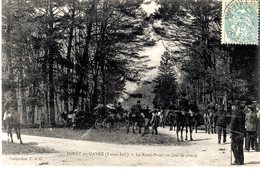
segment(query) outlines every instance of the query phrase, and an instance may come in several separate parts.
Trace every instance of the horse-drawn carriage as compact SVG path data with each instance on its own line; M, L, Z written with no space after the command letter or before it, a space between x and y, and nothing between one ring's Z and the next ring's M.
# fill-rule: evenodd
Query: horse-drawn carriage
M62 120L63 122L58 121L57 125L61 126L70 127L74 129L84 129L89 128L93 126L95 121L95 116L91 113L89 113L85 111L71 111L68 113L64 112L60 114L57 118L63 119Z
M121 127L122 127L126 126L127 120L127 113L125 110L117 108L112 104L105 105L101 104L100 104L94 109L94 113L96 117L96 119L94 124L94 128L99 129L103 128L111 131L111 129L118 129Z

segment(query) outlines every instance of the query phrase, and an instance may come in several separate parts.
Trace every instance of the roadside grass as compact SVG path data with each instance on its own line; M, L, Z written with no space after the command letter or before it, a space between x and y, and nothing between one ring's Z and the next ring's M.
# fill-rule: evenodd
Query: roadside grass
M168 134L160 133L160 128L158 128L158 130L159 134L157 135L146 134L145 136L141 137L141 136L136 129L136 135L131 132L128 134L126 133L126 129L124 128L110 132L108 130L100 129L77 130L73 130L68 128L46 128L41 132L36 128L29 128L25 129L21 130L22 135L28 135L48 137L57 138L69 139L78 140L84 140L98 142L110 143L121 144L126 145L124 144L143 145L158 145L162 146L177 145L190 145L190 141L178 142L177 141L175 132L171 132L171 134Z
M3 155L18 154L36 154L43 153L53 153L57 152L53 149L51 149L43 147L40 147L34 146L38 144L36 143L26 143L22 144L18 143L9 143L6 141L2 141L2 153Z
M81 138L84 140L92 141L109 143L122 144L146 145L162 146L177 145L188 145L191 143L187 142L177 142L177 139L173 136L175 136L175 133L171 133L173 134L171 135L160 133L160 128L159 130L159 134L157 135L146 134L145 136L141 137L141 133L140 135L136 130L136 134L131 133L127 134L124 130L119 130L110 132L105 130L103 130L89 129Z
M39 129L35 128L28 128L26 129L22 129L21 131L22 135L31 135L38 136L49 137L58 138L69 139L80 140L80 137L88 130L74 130L67 128L44 128L43 131L40 132Z

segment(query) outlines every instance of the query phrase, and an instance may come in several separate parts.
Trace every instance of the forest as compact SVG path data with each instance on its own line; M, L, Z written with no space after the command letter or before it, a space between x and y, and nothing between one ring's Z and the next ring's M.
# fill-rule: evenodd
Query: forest
M146 72L157 68L148 65L149 56L144 56L139 53L145 47L153 47L157 42L148 30L152 26L152 31L161 40L165 42L165 51L158 66L158 73L155 79L150 82L155 84L154 93L155 97L153 103L154 107L166 108L171 101L176 102L178 98L184 95L200 104L208 103L213 101L228 104L237 99L253 102L259 100L260 70L258 46L254 45L221 45L221 2L216 0L84 0L2 0L2 112L6 111L11 107L15 107L21 115L21 123L30 123L32 117L39 112L43 112L46 116L46 121L52 125L56 124L56 116L64 111L72 111L77 107L82 110L91 113L98 104L116 103L124 90L126 82L139 83ZM144 4L148 4L155 1L159 6L158 10L149 15L140 7ZM177 73L182 75L177 77Z

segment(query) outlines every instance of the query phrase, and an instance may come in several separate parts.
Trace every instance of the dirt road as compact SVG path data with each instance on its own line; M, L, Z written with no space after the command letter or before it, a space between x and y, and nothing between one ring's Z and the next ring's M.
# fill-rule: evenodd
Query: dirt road
M24 143L31 144L35 146L52 148L58 153L40 154L14 155L2 155L3 165L54 165L52 166L68 165L85 166L83 165L97 166L109 166L113 165L122 166L189 166L197 165L204 166L230 166L230 138L226 144L217 144L217 134L212 135L206 134L202 131L198 131L193 137L194 141L175 146L143 145L123 145L85 141L53 138L32 136L23 135L23 139ZM260 152L245 152L245 164L251 166L260 165ZM165 129L159 128L160 133L168 134L175 139L176 134ZM7 140L6 134L2 133L2 139ZM159 135L151 137L161 137Z

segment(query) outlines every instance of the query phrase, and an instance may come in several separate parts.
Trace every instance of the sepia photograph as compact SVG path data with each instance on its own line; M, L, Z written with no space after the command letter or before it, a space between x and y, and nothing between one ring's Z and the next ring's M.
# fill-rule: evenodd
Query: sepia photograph
M259 34L259 0L1 0L1 64L0 68L1 96L0 110L1 114L1 165L5 167L16 166L43 166L47 167L62 166L96 166L179 167L208 166L227 167L231 166L244 167L260 167L260 57Z

